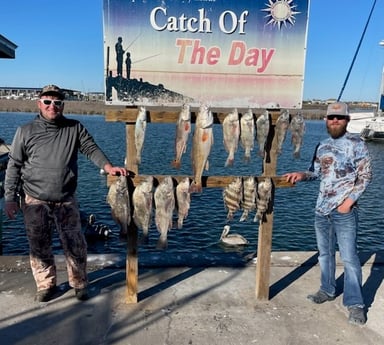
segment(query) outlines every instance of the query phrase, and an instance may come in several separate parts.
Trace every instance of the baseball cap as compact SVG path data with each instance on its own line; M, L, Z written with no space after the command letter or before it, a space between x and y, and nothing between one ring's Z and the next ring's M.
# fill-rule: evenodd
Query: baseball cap
M61 89L58 86L54 85L48 85L43 87L40 93L40 97L44 95L53 95L59 97L59 99L64 100L65 96Z
M336 102L328 105L327 109L326 116L333 115L339 115L349 117L348 107L346 103L340 102Z

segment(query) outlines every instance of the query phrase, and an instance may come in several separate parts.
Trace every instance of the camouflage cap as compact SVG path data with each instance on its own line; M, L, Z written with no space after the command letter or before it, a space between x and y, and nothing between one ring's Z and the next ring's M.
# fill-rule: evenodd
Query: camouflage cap
M64 100L65 96L61 89L58 86L54 85L48 85L43 87L40 93L40 97L44 95L50 95L57 96L59 99Z
M342 102L337 102L329 104L327 109L326 116L331 115L336 115L349 116L349 113L347 104Z

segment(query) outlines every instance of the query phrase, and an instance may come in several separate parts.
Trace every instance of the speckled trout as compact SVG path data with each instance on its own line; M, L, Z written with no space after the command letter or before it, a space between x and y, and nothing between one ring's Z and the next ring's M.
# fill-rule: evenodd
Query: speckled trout
M191 131L191 119L190 106L185 104L180 111L178 121L176 126L175 149L175 159L171 163L174 168L179 169L181 165L181 157L186 151L189 134Z
M228 154L227 159L225 163L225 167L229 166L233 166L234 160L234 156L238 148L239 138L240 134L240 130L239 115L237 109L233 109L231 112L226 115L223 121L223 141L225 149Z
M136 158L136 162L137 164L141 164L141 157L144 143L146 128L147 123L146 118L146 108L142 106L140 106L135 125L135 136Z

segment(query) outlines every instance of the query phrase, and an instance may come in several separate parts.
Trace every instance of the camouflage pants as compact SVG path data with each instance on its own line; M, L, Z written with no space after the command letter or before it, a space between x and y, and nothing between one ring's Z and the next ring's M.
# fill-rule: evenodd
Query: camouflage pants
M82 288L87 286L88 282L86 270L87 258L87 245L81 227L80 215L76 199L73 197L64 202L47 202L39 200L27 195L22 206L26 231L30 249L30 262L33 276L35 280L38 291L49 288L55 285L57 281L56 272L56 267L52 250L52 241L53 229L56 228L64 253L68 274L69 285L74 288Z

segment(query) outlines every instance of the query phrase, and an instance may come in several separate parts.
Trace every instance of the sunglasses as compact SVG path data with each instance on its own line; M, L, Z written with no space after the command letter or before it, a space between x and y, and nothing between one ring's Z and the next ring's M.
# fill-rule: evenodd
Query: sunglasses
M61 107L63 105L64 101L62 100L58 100L44 99L40 99L40 102L47 106L51 105L52 102L53 104L53 105L57 107Z
M334 120L332 119L341 120L347 120L349 117L345 115L327 115L327 120Z

